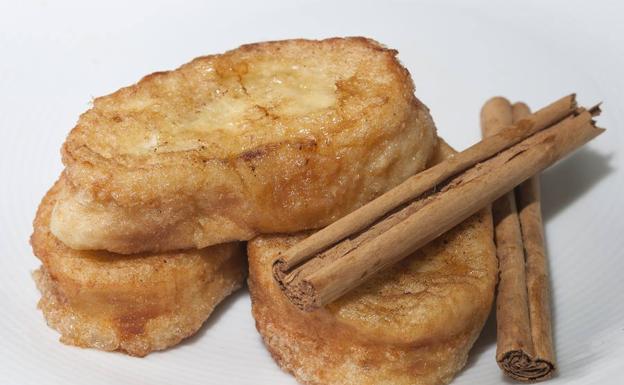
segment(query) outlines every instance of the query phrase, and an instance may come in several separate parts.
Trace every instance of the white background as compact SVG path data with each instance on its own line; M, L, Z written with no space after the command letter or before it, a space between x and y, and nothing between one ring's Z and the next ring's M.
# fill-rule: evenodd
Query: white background
M552 269L556 342L560 372L551 384L622 384L619 374L624 368L624 228L622 152L624 144L624 10L616 1L396 2L308 2L296 1L218 2L104 1L89 6L86 1L0 1L0 282L0 384L201 384L295 384L290 376L280 371L265 351L255 330L245 290L223 303L197 336L173 349L141 359L62 345L35 307L38 295L29 274L38 264L27 244L36 205L62 169L59 150L65 136L94 96L107 94L153 71L171 69L199 55L221 52L249 42L299 37L314 38L364 34L400 51L399 58L411 70L419 97L430 107L441 135L457 148L463 148L479 139L478 112L484 100L499 93L537 108L570 92L576 92L584 105L603 100L605 113L598 121L608 132L543 175L544 214ZM495 338L490 321L464 369L455 384L489 384L505 382L494 361Z

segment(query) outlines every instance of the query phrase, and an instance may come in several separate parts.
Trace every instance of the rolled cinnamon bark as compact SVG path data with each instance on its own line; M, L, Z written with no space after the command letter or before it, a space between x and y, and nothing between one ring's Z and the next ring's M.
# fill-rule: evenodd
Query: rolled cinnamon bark
M541 210L539 174L520 184L515 191L524 248L529 316L531 323L531 334L533 345L533 355L531 359L530 371L522 375L530 380L539 380L551 377L555 369L555 362L554 347L552 335L552 324L550 302L550 291L548 267L548 262L546 254ZM523 103L515 103L512 109L514 121L522 119L530 114L529 108Z
M488 138L470 148L416 176L416 181L408 179L406 195L415 194L414 200L398 206L396 202L396 188L359 209L365 222L376 213L379 206L396 207L371 225L351 221L353 213L338 221L348 228L364 229L332 245L310 243L305 247L299 247L297 253L291 253L291 249L276 255L273 261L274 278L289 300L302 310L312 311L331 302L368 279L380 270L397 262L458 224L477 211L508 192L516 186L602 133L604 129L597 127L592 117L600 113L598 107L589 109L579 108L559 122L542 130L490 157L474 150L489 151L492 140L514 138L518 130L532 125L521 124L506 128L499 134ZM484 159L440 183L440 175L464 163L466 158ZM305 249L324 250L320 253L311 255L300 252ZM302 263L292 263L302 259ZM331 225L319 232L329 229Z
M415 199L424 193L432 186L440 183L514 145L535 133L552 125L573 114L577 108L576 95L572 94L560 99L526 117L522 122L518 122L504 133L484 140L457 154L450 159L409 178L403 183L357 210L349 214L310 236L294 246L278 259L277 264L276 278L285 271L290 270L340 241L366 228L394 209Z
M548 378L552 373L554 366L552 359L552 339L544 337L550 337L550 312L544 313L544 302L539 298L543 293L543 288L548 286L543 279L544 263L534 263L531 270L525 263L526 244L523 238L522 226L513 190L493 203L492 207L500 275L497 298L497 362L506 375L521 381L536 381ZM481 114L483 136L494 135L514 120L529 112L525 105L518 104L513 107L506 99L498 97L490 100L484 105ZM533 249L538 249L539 240L535 231L535 205L526 205L521 208L529 208L525 215L531 229L526 234L532 238L528 241ZM536 350L534 330L541 335L537 337L541 352L549 351L548 360ZM524 195L528 202L535 202L534 195ZM528 289L529 281L537 288L531 294ZM548 330L543 326L548 323Z

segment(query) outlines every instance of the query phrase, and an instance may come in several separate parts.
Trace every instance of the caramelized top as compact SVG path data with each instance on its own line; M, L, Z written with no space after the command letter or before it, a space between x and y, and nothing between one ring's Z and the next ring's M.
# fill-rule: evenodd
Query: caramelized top
M82 146L107 159L116 158L122 162L124 157L152 157L156 154L191 151L205 159L224 158L271 143L275 140L328 139L337 131L362 129L362 125L353 123L383 114L383 105L405 103L405 96L413 92L411 81L404 81L407 71L393 64L396 52L382 48L378 43L362 38L350 38L319 41L295 40L244 46L224 54L198 58L174 71L157 73L147 76L137 84L94 100L93 108L83 114L67 141L66 148L70 152Z

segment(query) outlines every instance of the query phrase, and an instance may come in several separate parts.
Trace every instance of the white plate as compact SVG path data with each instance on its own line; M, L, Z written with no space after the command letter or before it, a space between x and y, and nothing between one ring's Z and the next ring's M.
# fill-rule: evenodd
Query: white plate
M38 264L28 244L32 221L38 202L61 171L59 147L81 112L88 108L90 99L129 84L152 71L173 68L199 55L220 52L246 42L297 37L319 38L340 35L368 35L400 51L400 58L414 76L418 95L431 109L441 135L459 149L479 139L478 112L485 99L499 93L537 107L575 90L585 105L603 100L605 112L599 123L610 131L543 175L544 210L553 281L556 343L560 371L550 384L619 384L624 363L624 212L621 201L624 177L622 157L624 112L624 9L614 2L492 2L452 3L286 2L282 4L266 0L245 4L230 1L169 4L160 1L104 2L89 7L83 2L40 1L0 2L0 128L3 148L0 157L0 383L5 384L294 384L293 378L277 369L255 332L248 295L243 291L224 302L197 336L175 348L140 359L59 344L57 333L47 327L35 305L39 296L29 275ZM466 369L459 374L454 384L492 384L504 381L494 361L495 339L490 322L473 351Z

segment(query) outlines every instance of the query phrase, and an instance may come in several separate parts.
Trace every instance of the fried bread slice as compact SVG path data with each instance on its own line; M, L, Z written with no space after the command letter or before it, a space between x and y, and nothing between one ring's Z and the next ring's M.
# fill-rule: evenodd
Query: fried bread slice
M371 280L320 310L310 313L302 312L286 299L272 278L271 264L278 252L283 251L305 237L305 233L295 236L274 235L258 237L248 243L249 266L250 272L248 280L256 326L273 357L282 368L292 373L300 383L315 385L327 384L338 385L428 385L448 383L464 365L469 351L483 326L491 307L496 280L497 264L492 236L492 224L489 209L484 209L406 259L374 276Z
M102 251L76 251L65 246L49 232L49 221L52 208L58 196L66 186L63 176L46 195L40 205L34 224L34 233L31 239L34 252L44 265L33 274L42 296L39 305L49 325L61 333L61 341L68 344L111 351L120 351L136 356L143 356L154 350L161 350L176 344L197 331L220 301L242 285L246 274L245 252L242 243L222 244L198 250L154 254L120 255Z
M151 74L134 85L94 100L93 107L81 116L62 149L69 188L60 196L52 215L51 232L71 248L91 250L102 249L120 253L196 248L229 241L249 239L260 233L291 232L320 227L339 218L425 167L436 139L435 128L427 108L414 95L414 86L408 71L397 61L396 52L366 38L337 38L318 41L293 40L246 45L223 54L197 58L174 71Z

